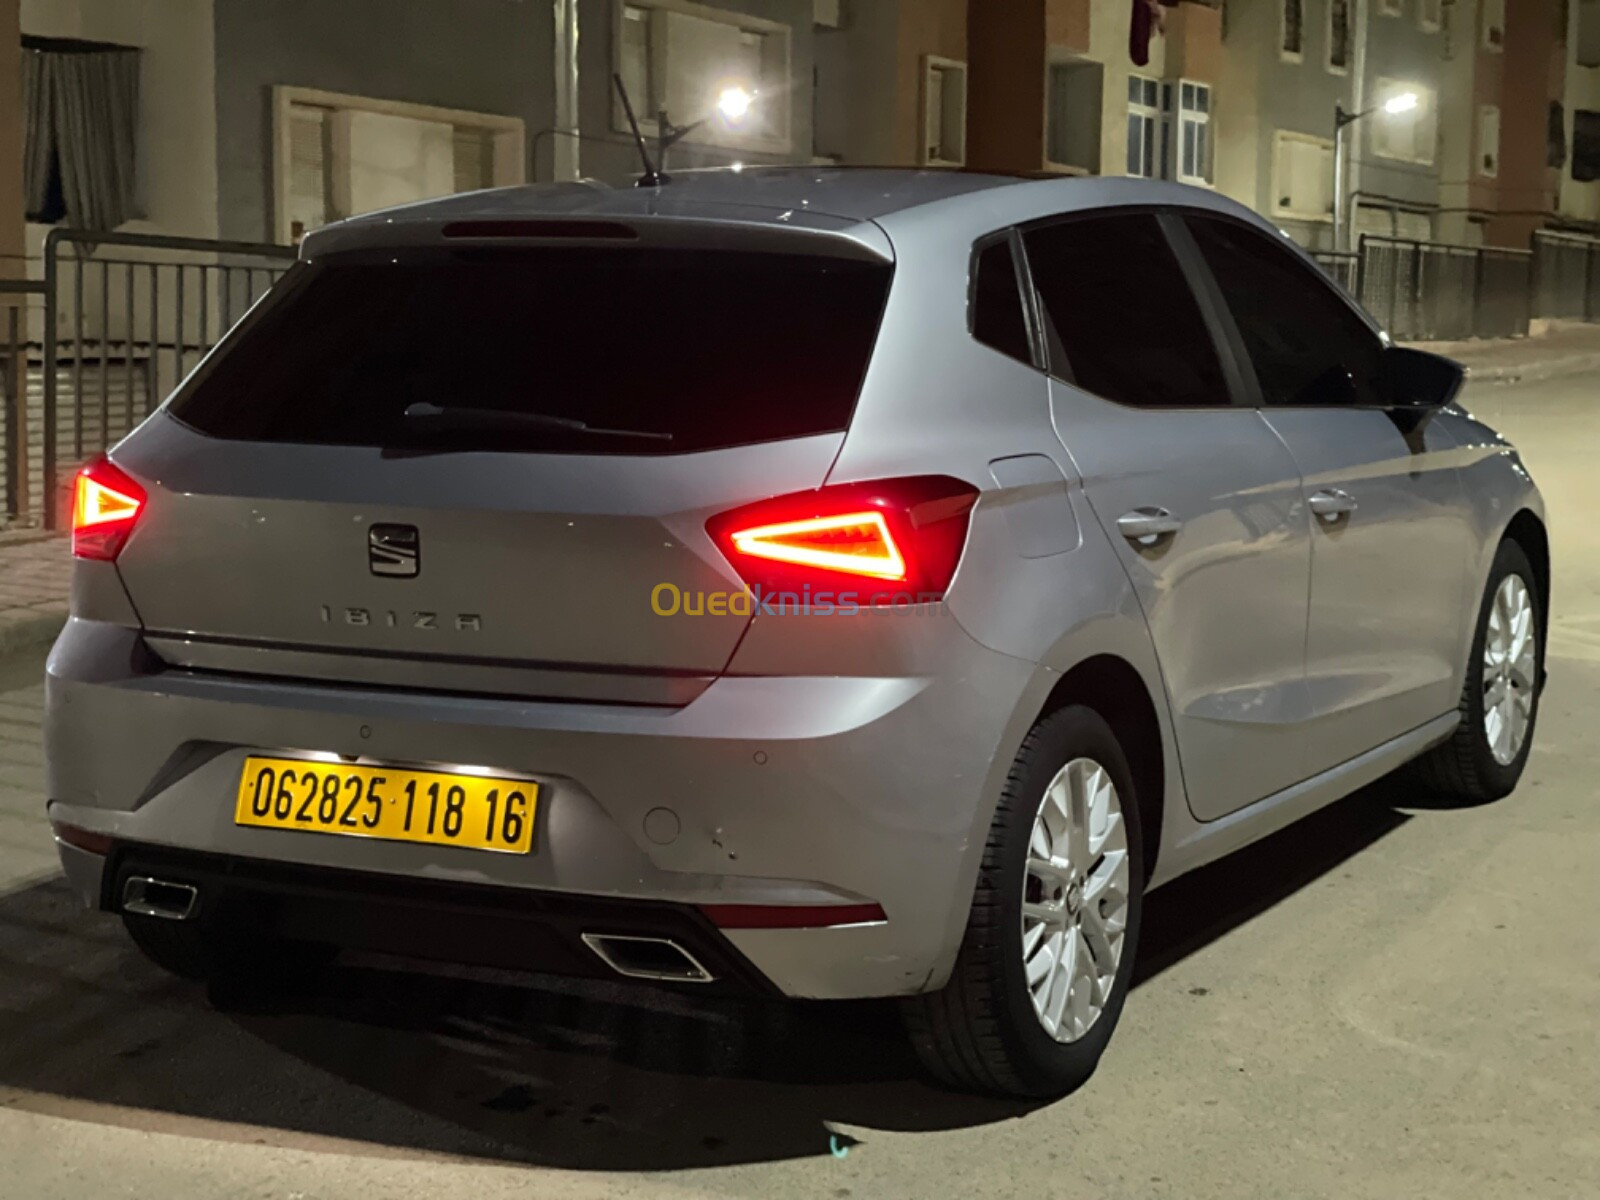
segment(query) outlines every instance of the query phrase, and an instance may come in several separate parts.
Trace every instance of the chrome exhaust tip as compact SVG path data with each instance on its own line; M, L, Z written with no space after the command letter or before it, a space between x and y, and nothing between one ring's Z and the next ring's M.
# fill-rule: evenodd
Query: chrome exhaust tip
M198 890L192 885L161 880L140 876L132 876L125 880L122 896L122 907L125 912L168 920L188 920L194 915L198 901Z
M715 977L688 951L670 939L650 937L582 933L583 943L616 973L627 978L673 982L710 983Z

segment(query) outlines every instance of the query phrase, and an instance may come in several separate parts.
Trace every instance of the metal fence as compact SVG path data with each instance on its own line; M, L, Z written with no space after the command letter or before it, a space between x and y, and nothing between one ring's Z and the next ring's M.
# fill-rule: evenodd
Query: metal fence
M29 497L35 484L25 448L29 445L31 371L28 338L29 329L37 328L43 313L44 284L34 280L0 280L0 458L4 465L0 475L0 528L30 508Z
M1398 341L1442 341L1527 335L1533 310L1533 255L1532 251L1428 242L1366 234L1361 237L1355 295Z
M14 337L4 308L0 308L0 376L6 380L7 416L0 430L7 486L0 523L57 525L64 508L62 490L77 465L115 443L141 421L287 268L296 251L275 245L58 229L49 234L44 247L42 280L8 287L25 301Z
M1532 241L1534 268L1534 316L1538 318L1593 321L1600 318L1600 240L1548 231L1535 231Z
M1322 268L1326 274L1352 295L1356 294L1358 283L1358 268L1360 256L1356 252L1327 250L1312 250L1310 255Z

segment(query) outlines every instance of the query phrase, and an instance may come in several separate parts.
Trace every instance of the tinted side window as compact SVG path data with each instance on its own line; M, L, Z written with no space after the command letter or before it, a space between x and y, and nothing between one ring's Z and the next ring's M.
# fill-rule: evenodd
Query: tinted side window
M1155 215L1127 214L1074 220L1032 230L1024 236L1031 273L1053 329L1051 371L1089 391L1120 403L1142 407L1182 407L1229 406L1231 399L1213 341L1197 303ZM1058 341L1066 363L1054 362Z
M1187 219L1237 325L1267 405L1380 404L1375 386L1382 349L1379 338L1322 276L1265 235L1228 221L1208 218Z
M1004 354L1031 365L1032 355L1012 251L1009 240L999 240L979 251L974 264L975 278L972 293L972 333L978 341Z

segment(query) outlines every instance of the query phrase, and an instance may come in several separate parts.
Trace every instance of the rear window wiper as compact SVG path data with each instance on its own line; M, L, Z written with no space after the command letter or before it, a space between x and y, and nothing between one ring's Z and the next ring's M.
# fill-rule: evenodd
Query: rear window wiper
M545 414L476 407L457 407L445 408L420 400L409 405L402 414L406 424L416 429L452 433L460 432L511 433L522 431L546 431L570 433L589 437L640 439L671 442L672 433L593 426L581 420Z

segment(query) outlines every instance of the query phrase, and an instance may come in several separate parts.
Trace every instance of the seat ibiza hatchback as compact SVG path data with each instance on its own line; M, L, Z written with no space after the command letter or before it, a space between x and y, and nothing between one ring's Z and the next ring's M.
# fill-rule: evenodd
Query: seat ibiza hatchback
M149 957L184 976L256 980L349 948L539 972L628 977L681 988L807 998L898 997L921 1058L947 1084L1002 1093L1057 1095L1091 1074L1125 1003L1146 892L1416 759L1425 784L1468 801L1506 794L1525 767L1537 710L1550 569L1540 498L1512 447L1453 403L1462 375L1452 363L1394 345L1282 235L1243 208L1208 192L1126 179L1029 181L954 173L776 169L688 174L655 188L550 185L467 195L340 223L309 237L297 264L147 422L77 479L72 616L48 663L49 808L67 873L84 902L118 914Z

